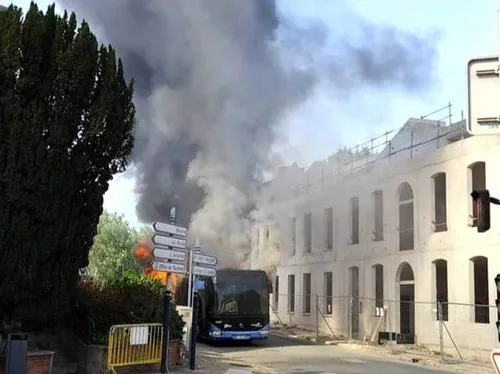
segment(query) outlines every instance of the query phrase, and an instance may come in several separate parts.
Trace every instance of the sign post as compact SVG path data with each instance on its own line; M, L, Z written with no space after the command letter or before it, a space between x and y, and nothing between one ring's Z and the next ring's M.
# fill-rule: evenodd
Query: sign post
M188 306L192 306L193 317L191 327L191 334L189 350L189 365L191 370L195 370L196 338L198 330L198 316L200 312L200 304L199 296L195 291L200 288L195 276L216 277L216 270L215 268L218 262L217 257L204 254L202 255L198 239L196 241L196 248L190 250L189 257L189 273L188 296ZM200 279L200 283L204 282Z
M155 232L152 238L154 244L153 253L154 258L152 266L155 271L167 272L165 292L163 320L163 336L160 369L162 374L167 373L168 353L168 337L170 310L170 302L169 277L169 273L186 274L186 267L185 263L186 257L186 245L187 229L183 227L175 225L176 217L176 209L174 206L170 212L170 223L156 222L152 225Z

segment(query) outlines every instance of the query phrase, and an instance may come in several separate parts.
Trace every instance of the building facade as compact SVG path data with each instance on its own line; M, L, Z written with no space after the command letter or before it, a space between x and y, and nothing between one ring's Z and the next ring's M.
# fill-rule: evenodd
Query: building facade
M446 126L439 122L411 118L397 133L384 135L388 139L373 139L367 147L337 153L326 161L313 163L307 170L294 165L282 169L265 187L261 197L261 207L253 232L253 247L246 266L253 268L263 268L263 264L274 263L273 319L281 323L307 327L318 326L322 331L371 341L381 332L394 332L425 346L439 346L441 338L445 347L453 347L453 342L462 350L488 350L498 345L495 329L497 292L493 279L500 270L500 208L491 207L492 229L485 233L477 233L475 213L470 192L474 189L488 188L493 197L500 195L500 177L496 170L500 157L500 136L469 136L465 130L465 121Z

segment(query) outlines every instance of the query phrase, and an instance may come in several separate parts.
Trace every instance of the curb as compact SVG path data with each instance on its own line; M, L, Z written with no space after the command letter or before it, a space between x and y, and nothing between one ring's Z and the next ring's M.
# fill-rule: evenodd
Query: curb
M244 360L232 360L230 361L226 361L226 363L235 368L252 370L252 373L259 374L274 374L279 373L279 372L267 367Z

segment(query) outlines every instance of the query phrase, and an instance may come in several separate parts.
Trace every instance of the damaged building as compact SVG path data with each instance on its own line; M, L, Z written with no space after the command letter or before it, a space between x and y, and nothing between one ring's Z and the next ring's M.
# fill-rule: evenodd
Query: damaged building
M438 349L441 337L446 351L456 351L453 342L462 350L488 350L497 345L497 336L495 332L497 291L492 278L500 271L500 236L500 209L492 208L492 230L481 234L476 231L476 217L470 192L474 189L489 188L493 197L499 195L500 177L495 177L496 162L500 157L500 136L468 136L464 121L447 125L443 122L411 118L401 129L372 140L364 146L338 152L327 160L313 163L308 169L294 165L281 168L265 186L260 198L261 206L252 234L252 250L247 260L246 267L271 269L273 279L272 320L277 323L314 329L318 325L321 332L339 337L371 341L377 341L380 336L405 343L416 343Z

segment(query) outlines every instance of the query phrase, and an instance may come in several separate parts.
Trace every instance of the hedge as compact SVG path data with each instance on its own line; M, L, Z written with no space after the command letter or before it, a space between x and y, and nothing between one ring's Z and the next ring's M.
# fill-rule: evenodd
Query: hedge
M79 284L72 311L73 319L73 326L81 338L92 344L106 344L110 326L117 324L153 323L161 323L163 316L164 294L164 286L156 279L141 274L130 273L119 276L104 285L86 279ZM177 312L175 304L171 302L169 325L170 339L181 339L185 323Z

